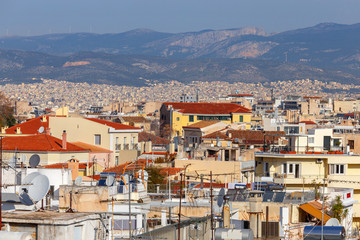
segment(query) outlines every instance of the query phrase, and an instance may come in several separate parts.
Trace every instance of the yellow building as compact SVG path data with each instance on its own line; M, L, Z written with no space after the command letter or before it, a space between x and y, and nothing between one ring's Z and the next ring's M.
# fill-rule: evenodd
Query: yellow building
M187 126L202 121L220 121L226 123L244 123L246 129L251 129L251 110L234 103L192 103L170 102L164 102L160 110L160 127L162 136L168 136L172 137L183 136L183 126Z
M316 184L319 185L323 185L323 179L325 179L325 187L344 188L354 188L354 194L353 199L359 202L353 205L353 224L360 224L360 174L360 155L350 155L337 153L327 154L296 154L264 152L255 153L256 168L256 176L268 176L274 178L274 183L286 185L284 186L288 189L297 190L314 190Z

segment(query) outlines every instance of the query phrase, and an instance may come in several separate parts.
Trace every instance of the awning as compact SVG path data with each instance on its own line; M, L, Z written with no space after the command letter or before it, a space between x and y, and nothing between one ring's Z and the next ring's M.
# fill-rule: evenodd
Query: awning
M319 205L322 206L319 203L315 202L310 202L302 205L300 205L300 208L309 214L318 219L321 221L322 215L321 210L321 206L319 210ZM324 213L323 216L323 220L325 224L331 217Z

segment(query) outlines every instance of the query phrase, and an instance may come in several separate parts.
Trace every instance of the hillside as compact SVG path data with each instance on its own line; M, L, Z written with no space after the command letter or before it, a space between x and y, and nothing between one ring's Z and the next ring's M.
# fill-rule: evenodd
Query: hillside
M185 83L196 81L212 81L245 82L252 83L309 78L324 81L338 81L344 83L360 83L360 78L354 75L339 71L331 71L294 63L285 63L268 60L231 58L223 59L219 58L179 59L151 56L109 54L105 53L83 52L68 56L56 56L35 52L12 50L0 50L0 79L5 83L31 83L33 78L45 78L75 82L82 82L112 84L119 85L142 86L152 83L176 80Z

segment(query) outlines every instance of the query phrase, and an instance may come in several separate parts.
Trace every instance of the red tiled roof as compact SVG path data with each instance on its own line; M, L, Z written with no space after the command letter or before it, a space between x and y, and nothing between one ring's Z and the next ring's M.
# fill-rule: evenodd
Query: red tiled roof
M165 168L161 168L160 173L161 174L165 176L171 175L175 175L184 169L182 168L166 167Z
M225 188L225 183L212 183L212 187L215 188ZM210 188L210 183L206 182L203 183L203 188ZM201 188L201 184L199 184L194 187L195 188Z
M43 122L43 116L38 117L36 118L30 119L25 122L18 124L5 130L6 134L15 134L16 132L17 127L20 127L20 130L22 134L37 134L40 127L44 127L45 130L44 131L49 127L49 118L52 117L67 117L65 116L45 115L47 121Z
M315 122L311 121L301 121L298 123L304 123L308 125L317 125Z
M153 145L165 145L170 144L170 141L164 138L159 137L153 134L146 132L142 131L144 132L140 132L138 136L138 142L151 141Z
M7 150L28 151L40 151L49 152L47 151L56 152L88 152L88 150L82 148L68 142L66 149L62 149L62 140L45 134L36 134L38 135L24 136L23 135L7 137L3 138L3 150Z
M102 148L98 146L93 145L81 142L73 142L71 143L77 146L90 151L90 152L99 153L111 153L113 152L107 149L103 148Z
M323 97L313 96L305 96L302 98L307 99L320 99Z
M217 115L215 114L223 115L227 115L233 113L251 113L251 110L244 107L238 104L232 103L191 103L171 102L165 102L164 104L167 108L171 105L174 109L186 114L206 114Z
M195 128L199 129L210 126L219 122L220 121L201 121L187 126L183 126L183 128Z
M217 139L219 136L219 140L230 140L230 138L225 134L219 131L215 132L209 134L202 137L202 139Z
M68 169L68 163L66 162L64 163L57 163L43 166L45 167L43 168L49 168L58 169L65 168L63 169ZM87 163L79 163L79 169L86 169L87 165ZM94 162L89 162L89 167L92 167L93 163Z
M94 118L85 118L88 120L111 127L117 130L124 130L128 129L132 130L132 129L136 130L140 130L141 128L131 126L123 124L113 122L100 119Z

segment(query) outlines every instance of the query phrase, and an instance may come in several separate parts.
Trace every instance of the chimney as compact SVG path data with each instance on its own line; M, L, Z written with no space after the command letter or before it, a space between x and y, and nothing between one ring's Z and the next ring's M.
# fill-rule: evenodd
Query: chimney
M45 115L43 115L42 118L42 122L47 122L47 119Z
M66 130L64 130L62 136L62 148L65 149L67 148L67 135Z
M17 127L16 130L16 134L21 134L21 130L20 127Z
M72 178L73 182L79 175L79 161L73 158L68 161L68 169L71 169Z

